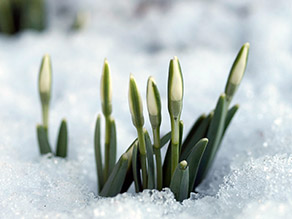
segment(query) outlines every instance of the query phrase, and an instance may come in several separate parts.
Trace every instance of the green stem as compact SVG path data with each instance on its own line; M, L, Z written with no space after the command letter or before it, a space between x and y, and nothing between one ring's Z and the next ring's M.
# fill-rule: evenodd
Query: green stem
M147 172L146 155L146 147L145 140L144 136L143 127L137 127L138 139L139 143L139 147L141 162L142 173L143 183L143 189L146 189L147 187Z
M174 172L179 161L179 119L177 118L171 118L171 131L172 129L171 136L172 134L171 139L171 176L172 176Z
M163 184L162 179L163 181L162 174L162 166L161 153L160 149L158 149L154 148L154 151L156 159L156 163L157 177L157 188L160 192L162 190L162 186Z
M156 164L157 180L157 188L158 190L162 190L162 184L163 186L162 177L162 165L161 156L160 145L160 129L158 128L154 129L153 129L154 147L154 151L156 160Z
M49 110L49 106L47 103L46 105L42 105L42 110L43 126L45 127L46 131L48 130L48 126Z
M111 128L111 121L110 116L105 116L105 162L104 177L104 181L106 181L109 175L109 171L110 151L110 144Z

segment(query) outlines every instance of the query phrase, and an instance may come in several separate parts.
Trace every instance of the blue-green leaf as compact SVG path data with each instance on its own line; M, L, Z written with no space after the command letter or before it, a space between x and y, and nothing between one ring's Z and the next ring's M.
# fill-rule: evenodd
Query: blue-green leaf
M101 196L108 197L113 197L120 193L127 173L128 167L128 162L129 164L128 158L126 154L123 154L116 165L115 166L109 177L105 183L100 193Z
M139 158L138 142L136 141L133 147L132 163L133 173L134 182L135 188L136 193L141 192L143 190L142 185L140 170L140 162L138 158Z
M148 179L147 188L150 189L154 189L155 187L155 175L153 153L153 148L150 137L147 131L145 129L144 131L145 141L147 153L147 158L148 170L147 168L148 175Z
M194 146L191 152L188 156L186 160L189 166L190 171L189 176L189 192L195 191L194 190L195 181L199 167L200 162L206 147L208 143L208 139L204 138L203 138Z
M41 125L38 125L37 128L37 133L39 148L41 154L44 155L42 154L52 153L52 151L48 140L47 131L45 127Z
M221 140L224 129L224 127L226 115L227 110L226 109L227 106L226 101L226 95L222 94L219 98L214 112L214 116L210 124L207 135L209 142L206 148L201 161L196 181L196 185L197 185L203 180L207 173L214 159L217 149L218 146Z
M62 120L59 131L58 140L57 142L56 155L57 156L65 158L67 156L68 140L68 136L67 125L66 120Z
M112 119L110 122L110 135L109 152L109 174L110 174L114 167L116 163L116 155L117 147L116 132L116 128L115 121Z
M101 136L100 125L100 115L98 115L96 122L94 136L94 145L95 157L97 173L98 181L98 191L100 192L103 186L104 182L103 173L103 169L101 151Z
M180 157L180 161L186 159L197 142L201 139L205 137L206 137L207 131L214 114L212 111L207 117L204 115L200 116L195 123L192 128L188 135L183 143L182 147L182 151Z
M177 201L182 201L187 198L188 198L189 194L189 189L188 191L189 183L189 170L188 163L184 160L185 161L181 161L177 166L174 172L173 176L171 180L170 187L171 190L174 194Z

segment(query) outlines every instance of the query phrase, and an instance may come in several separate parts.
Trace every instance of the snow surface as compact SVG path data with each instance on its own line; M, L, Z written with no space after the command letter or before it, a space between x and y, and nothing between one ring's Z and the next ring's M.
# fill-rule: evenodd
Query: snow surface
M292 213L292 130L292 75L292 13L291 2L283 0L205 1L145 1L96 1L92 0L78 1L67 11L64 7L72 2L52 0L49 5L50 17L50 29L42 33L27 31L15 37L0 36L0 152L0 218L175 218L288 218ZM108 59L112 70L113 82L113 114L117 122L118 136L118 156L126 149L136 134L131 122L127 101L129 72L134 74L141 92L145 98L147 76L151 75L155 77L163 99L163 117L162 132L168 132L169 122L166 106L166 93L168 62L175 54L180 59L184 75L185 89L183 117L186 131L201 113L210 111L214 106L219 95L223 91L230 67L240 46L247 41L251 42L250 55L246 74L233 103L240 103L241 107L226 135L214 165L208 177L199 188L200 193L181 203L176 202L168 188L161 192L147 190L140 194L126 193L113 198L96 197L96 175L93 151L93 132L96 115L101 111L99 96L99 83L104 57ZM66 160L39 156L35 126L41 121L40 106L37 90L37 76L41 58L44 53L51 54L53 62L53 90L50 120L50 140L55 143L58 128L62 118L66 116L69 126L69 156ZM79 32L68 31L73 14L78 10L87 11L89 23ZM148 130L149 124L144 97L144 112Z

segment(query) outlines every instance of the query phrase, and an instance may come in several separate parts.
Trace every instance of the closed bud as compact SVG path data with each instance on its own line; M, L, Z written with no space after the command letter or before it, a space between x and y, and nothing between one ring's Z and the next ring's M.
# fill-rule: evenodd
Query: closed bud
M160 126L161 124L161 101L159 92L156 84L153 77L149 77L147 85L147 105L150 121L153 128L154 129Z
M46 55L43 56L41 65L39 73L39 91L40 97L42 104L48 106L50 101L51 92L52 80L52 70L50 56L46 54Z
M248 58L249 50L249 43L245 43L241 48L232 66L225 89L225 92L227 96L227 100L231 101L231 100L235 93L243 77L246 67Z
M174 57L170 62L169 70L168 87L168 108L169 112L175 119L179 117L181 113L182 109L183 93L183 80L182 73L179 61L177 57Z
M107 59L105 59L103 67L103 70L101 78L100 92L102 105L102 110L104 115L109 117L112 112L112 91L111 78L109 65Z
M129 106L132 118L132 121L135 127L141 127L144 125L143 106L141 97L137 87L137 85L134 78L132 74L130 75L129 86L129 94L128 96Z

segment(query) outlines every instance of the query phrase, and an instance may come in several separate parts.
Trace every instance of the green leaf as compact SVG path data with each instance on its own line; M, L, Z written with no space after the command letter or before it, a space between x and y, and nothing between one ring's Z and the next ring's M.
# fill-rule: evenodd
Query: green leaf
M0 31L7 34L11 34L15 32L16 30L15 26L14 25L13 12L11 4L11 0L1 0L0 3Z
M103 169L101 151L101 142L100 119L100 115L98 115L96 122L94 136L94 140L95 158L97 171L98 183L98 191L100 192L103 186L104 182L103 173Z
M45 4L45 0L26 0L25 3L22 4L22 11L21 15L22 15L20 20L21 22L21 28L25 29L29 28L41 31L42 30L45 28L46 22L46 15Z
M68 136L67 125L66 120L62 120L59 131L58 140L56 150L56 156L63 157L64 159L67 155L68 140Z
M206 147L208 143L208 139L207 138L203 138L194 146L191 152L188 156L186 160L189 165L190 172L189 177L189 193L193 191L194 191L195 180L196 178L199 167L200 162Z
M127 173L120 193L127 192L127 191L133 182L134 180L133 174L132 159L134 149L134 145L136 144L138 140L136 138L128 148L125 153L127 155L128 159L128 164Z
M170 141L168 146L164 161L163 166L163 187L169 187L171 179L171 141Z
M143 189L142 184L140 171L141 167L140 166L140 162L138 158L139 158L138 142L136 139L136 141L133 148L132 162L133 174L135 189L136 193L141 192Z
M181 161L177 166L174 172L173 176L171 180L170 188L171 190L174 194L177 201L182 201L187 198L188 198L189 194L188 188L189 186L189 170L188 163L184 160L185 161Z
M113 119L109 122L111 122L110 127L111 128L110 132L110 136L109 153L109 174L110 174L114 167L116 163L116 154L117 148L116 131L116 127L115 122Z
M226 116L224 130L222 136L218 145L216 153L217 153L217 152L219 149L224 136L227 129L234 116L239 108L239 105L237 104L235 105L228 111Z
M160 147L161 145L160 149L161 148L165 147L163 146L166 145L167 141L168 143L171 138L171 131L169 132L163 136L160 140Z
M196 181L195 186L197 185L203 180L207 173L213 161L219 144L223 134L226 115L227 110L226 109L227 106L226 101L226 96L227 95L223 94L219 97L214 114L214 116L210 124L210 126L208 130L207 137L209 140L209 142L203 155L200 165L197 178Z
M229 109L227 114L226 116L224 129L222 137L223 137L228 127L234 116L238 110L239 109L239 105L237 104L235 105L231 108Z
M120 193L127 173L128 165L128 156L125 154L123 154L116 165L115 166L107 181L105 183L100 193L101 196L108 197L113 197Z
M188 156L196 143L201 139L205 137L206 137L207 131L214 114L212 111L207 117L204 115L200 116L197 120L188 134L184 142L183 142L181 155L180 156L180 161L185 160Z
M184 125L182 120L180 120L179 125L179 152L181 152L182 141L183 135L183 127Z
M42 154L52 153L52 152L48 139L47 131L45 127L41 125L38 125L37 127L37 131L38 141L40 153L40 154L44 155Z
M155 175L153 153L153 148L151 140L149 135L147 131L145 129L144 131L145 141L147 153L148 172L148 179L147 188L150 189L154 189L155 187Z
M183 152L184 151L186 147L190 142L193 136L196 132L201 124L204 120L205 118L206 120L206 116L207 115L203 114L201 116L197 118L197 119L188 133L183 143L181 149L182 147L181 152Z

